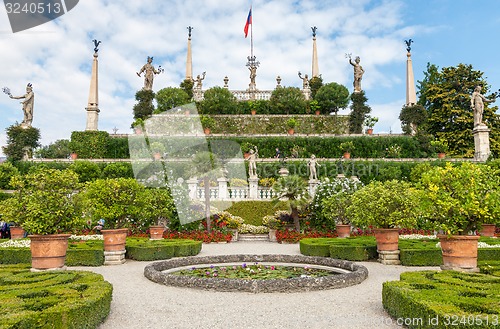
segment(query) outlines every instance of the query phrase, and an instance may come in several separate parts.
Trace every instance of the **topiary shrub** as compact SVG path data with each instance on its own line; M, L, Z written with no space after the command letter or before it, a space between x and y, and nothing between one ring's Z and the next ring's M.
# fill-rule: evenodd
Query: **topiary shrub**
M152 240L144 238L128 238L126 244L126 251L127 249L126 258L142 261L147 261L167 259L174 257L184 257L197 255L201 250L202 246L202 242L198 241L183 239L174 239Z
M88 159L97 159L104 158L106 153L109 136L109 133L102 131L73 131L71 135L70 148L72 152L77 153L79 158Z

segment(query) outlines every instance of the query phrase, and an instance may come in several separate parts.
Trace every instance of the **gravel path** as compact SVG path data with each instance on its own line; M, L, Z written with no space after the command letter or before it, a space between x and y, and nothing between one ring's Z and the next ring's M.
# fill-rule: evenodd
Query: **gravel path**
M411 267L382 265L376 262L359 262L370 270L368 278L359 285L339 289L309 292L262 294L204 291L185 288L169 287L151 282L143 276L144 267L150 263L127 260L125 264L117 266L85 267L77 267L73 269L88 270L102 274L114 287L110 314L99 329L168 328L254 328L258 329L271 328L329 328L402 328L395 319L390 318L383 309L381 301L382 282L398 280L401 272L429 269L438 269L438 267ZM281 244L266 242L239 242L226 244L204 244L200 256L232 254L300 254L298 244Z

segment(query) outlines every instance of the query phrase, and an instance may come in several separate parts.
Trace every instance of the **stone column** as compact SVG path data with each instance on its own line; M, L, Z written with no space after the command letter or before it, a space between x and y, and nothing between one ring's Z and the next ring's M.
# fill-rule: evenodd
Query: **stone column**
M93 62L92 68L90 88L89 93L88 104L86 108L87 114L86 131L98 131L98 116L100 111L98 107L98 55L97 50L92 57L94 57Z
M475 147L474 160L480 162L485 162L489 157L491 153L490 148L489 135L490 129L484 124L480 124L473 129L474 141Z
M406 105L409 106L415 105L417 102L416 97L416 93L414 77L413 69L412 64L411 54L408 50L407 55L407 64L406 85Z
M312 66L312 77L319 77L319 71L318 58L317 51L316 38L317 37L313 36L313 47Z
M195 178L191 178L188 180L187 181L189 193L189 197L193 200L196 200L197 198L198 179L194 177Z
M254 200L258 199L258 177L251 177L248 179L249 185L249 199Z
M222 177L217 179L218 183L218 193L219 199L224 200L229 199L228 182L229 182L228 178L224 177Z

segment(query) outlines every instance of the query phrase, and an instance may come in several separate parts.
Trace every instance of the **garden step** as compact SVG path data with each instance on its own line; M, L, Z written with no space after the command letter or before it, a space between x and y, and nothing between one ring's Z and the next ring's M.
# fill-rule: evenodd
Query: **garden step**
M269 241L269 237L268 234L239 234L238 239L238 241Z

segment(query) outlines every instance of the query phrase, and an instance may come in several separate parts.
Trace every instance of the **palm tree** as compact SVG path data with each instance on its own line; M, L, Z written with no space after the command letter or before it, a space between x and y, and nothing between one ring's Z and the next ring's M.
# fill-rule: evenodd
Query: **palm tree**
M273 189L276 193L275 202L282 201L287 203L291 210L291 215L293 219L295 228L298 231L300 231L299 210L308 203L309 199L306 182L298 175L288 176L279 178L277 182L273 185Z
M205 203L205 214L207 226L207 230L210 232L211 231L210 208L210 176L213 176L216 172L214 171L220 167L218 161L215 156L212 152L200 152L196 153L192 160L191 171L192 176L200 177L204 180Z

